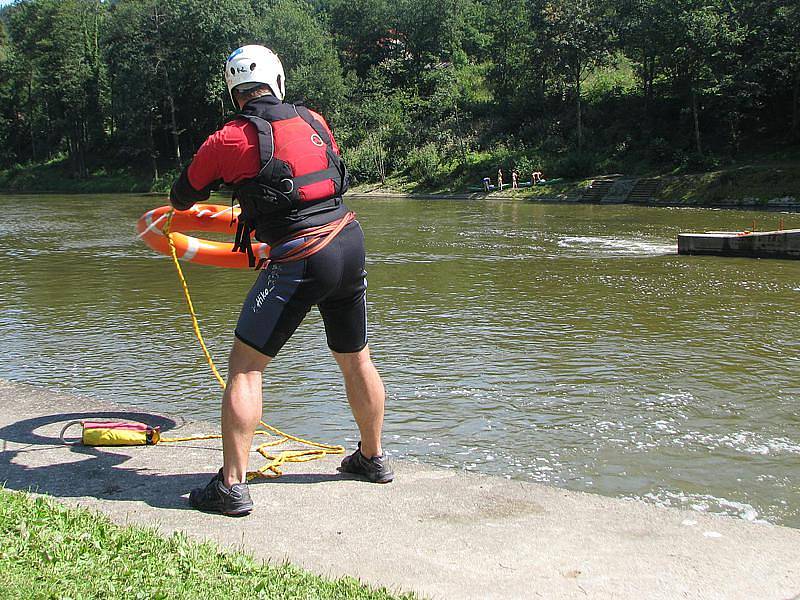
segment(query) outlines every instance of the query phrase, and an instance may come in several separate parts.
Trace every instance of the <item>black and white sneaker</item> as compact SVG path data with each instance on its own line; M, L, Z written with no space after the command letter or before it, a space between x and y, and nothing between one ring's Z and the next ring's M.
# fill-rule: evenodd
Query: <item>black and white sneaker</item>
M249 514L254 508L247 483L234 484L229 488L223 484L223 473L221 469L204 488L196 488L190 492L189 501L194 508L206 512L214 512L229 516L243 516Z
M388 483L393 480L394 474L383 455L370 458L366 458L361 452L361 442L359 442L357 451L343 459L340 468L340 472L355 474L363 476L371 482L376 483Z

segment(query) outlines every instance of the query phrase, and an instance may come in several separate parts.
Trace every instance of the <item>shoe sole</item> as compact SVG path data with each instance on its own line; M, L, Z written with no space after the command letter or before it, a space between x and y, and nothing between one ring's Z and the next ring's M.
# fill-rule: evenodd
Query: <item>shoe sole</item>
M366 474L359 472L354 472L345 470L340 467L338 469L340 473L356 476L368 482L373 483L384 484L392 482L394 478L393 472L388 478L374 479L370 477Z
M225 515L223 516L236 517L243 517L248 515L252 512L252 508L248 509L237 511L229 512L225 512L219 513Z
M207 514L214 514L233 517L241 517L245 516L249 514L254 510L251 508L235 511L225 511L200 507L193 505L192 506L194 509Z

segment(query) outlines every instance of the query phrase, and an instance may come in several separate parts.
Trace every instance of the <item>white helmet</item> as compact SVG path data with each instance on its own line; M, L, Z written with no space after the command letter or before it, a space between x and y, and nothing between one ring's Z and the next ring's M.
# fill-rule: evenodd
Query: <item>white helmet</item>
M227 59L225 65L225 79L232 101L237 105L232 93L235 87L241 86L245 89L253 87L259 84L265 84L269 86L275 96L282 101L285 93L285 78L283 66L276 54L266 47L258 45L246 45L235 50Z

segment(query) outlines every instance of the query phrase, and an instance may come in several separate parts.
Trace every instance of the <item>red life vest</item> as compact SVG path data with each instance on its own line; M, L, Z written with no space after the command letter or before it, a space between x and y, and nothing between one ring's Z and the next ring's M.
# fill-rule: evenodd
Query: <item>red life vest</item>
M347 190L348 180L346 169L327 127L304 106L277 102L273 98L251 101L236 118L245 119L254 125L258 133L260 171L255 178L237 183L234 197L240 202L241 214L233 251L249 252L251 230L258 232L277 223L299 223L311 216L343 208L341 195Z
M256 179L261 183L288 196L292 202L292 209L303 210L314 204L341 196L347 189L347 178L345 166L333 144L329 130L304 106L285 103L274 104L250 102L238 117L246 119L256 127L258 135L261 169Z

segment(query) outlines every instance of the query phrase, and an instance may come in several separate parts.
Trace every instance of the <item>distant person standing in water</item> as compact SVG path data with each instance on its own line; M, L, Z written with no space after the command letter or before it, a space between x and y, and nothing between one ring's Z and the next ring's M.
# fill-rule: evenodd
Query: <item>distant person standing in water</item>
M502 168L498 168L497 177L497 186L500 191L502 191L503 187L503 177Z
M512 171L511 175L512 179L512 189L518 189L518 180L519 176L518 172L515 167Z
M230 97L240 114L208 138L172 187L169 200L177 210L187 210L194 204L208 199L212 187L223 181L234 188L241 211L234 249L248 254L252 266L256 263L250 242L251 230L257 239L270 245L270 262L260 273L242 307L229 360L228 378L222 402L223 466L205 487L192 490L189 500L193 508L235 516L247 514L254 508L246 480L253 435L262 416L262 373L289 339L315 304L323 319L328 345L343 375L347 397L361 435L357 450L342 460L341 471L360 475L373 482L388 483L394 475L383 455L381 443L385 396L384 385L372 362L367 344L365 256L363 232L354 214L343 204L342 195L347 188L347 173L334 137L323 117L301 105L284 103L285 81L283 66L277 56L264 46L250 45L235 50L225 62L225 77Z

